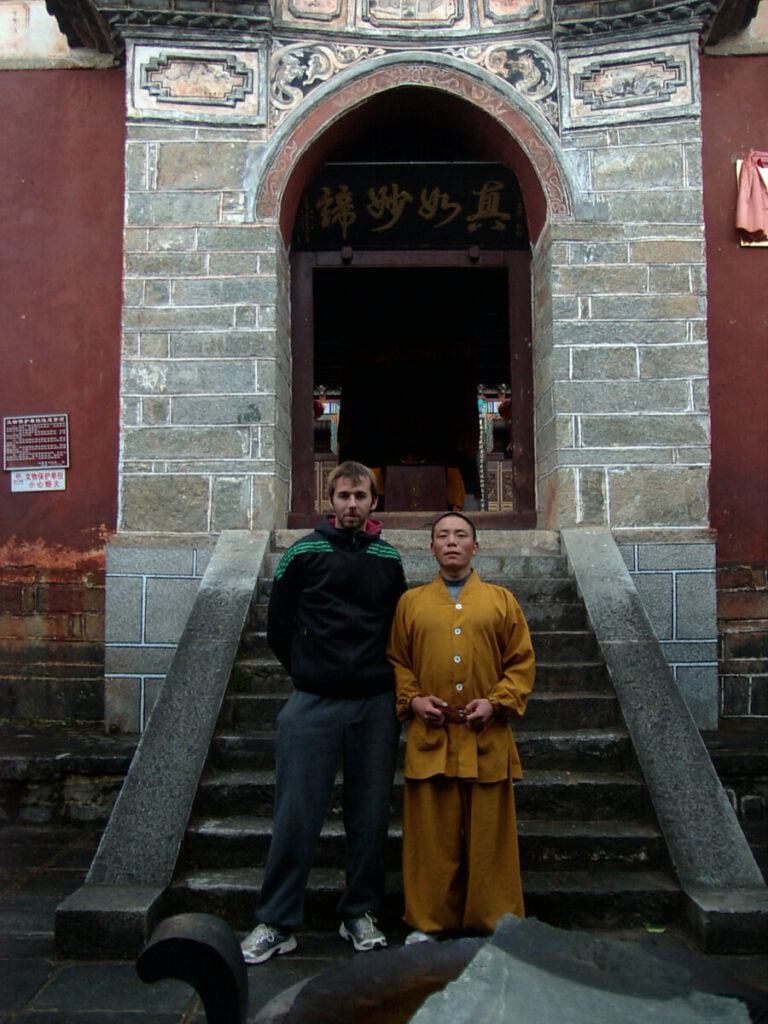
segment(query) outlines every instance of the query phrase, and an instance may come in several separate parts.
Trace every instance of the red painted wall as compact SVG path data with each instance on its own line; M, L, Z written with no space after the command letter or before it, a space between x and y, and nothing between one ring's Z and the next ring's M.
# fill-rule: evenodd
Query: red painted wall
M703 57L701 61L703 136L704 199L708 276L708 322L712 424L711 523L718 535L718 563L758 564L768 562L768 248L741 248L734 224L736 194L735 161L753 149L768 151L768 121L765 104L768 93L768 55L748 57Z
M124 69L108 70L4 71L0 73L0 176L2 187L0 210L0 354L0 414L4 416L62 412L69 413L71 462L65 492L11 493L9 472L0 478L0 566L31 564L39 567L76 568L102 565L104 537L116 526L117 493L124 140L125 134Z

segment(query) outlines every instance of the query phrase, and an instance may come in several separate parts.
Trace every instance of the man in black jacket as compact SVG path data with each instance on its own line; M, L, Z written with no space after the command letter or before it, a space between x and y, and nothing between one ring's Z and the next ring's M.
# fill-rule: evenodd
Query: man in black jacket
M380 538L381 523L368 518L378 501L374 473L360 463L344 462L329 477L329 494L334 513L288 549L276 570L268 613L267 641L292 678L295 689L278 716L276 748L277 769L272 839L256 914L257 926L241 944L246 962L252 965L297 948L294 930L302 923L305 888L340 760L343 766L344 788L343 809L346 838L346 887L337 907L341 935L361 951L387 945L375 918L384 890L384 855L399 728L395 713L393 671L385 653L393 612L406 584L398 550Z

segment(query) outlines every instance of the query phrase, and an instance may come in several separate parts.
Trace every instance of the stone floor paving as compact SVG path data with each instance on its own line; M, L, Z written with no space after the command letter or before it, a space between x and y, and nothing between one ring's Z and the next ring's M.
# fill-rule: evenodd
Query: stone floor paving
M100 828L0 824L0 1024L126 1024L149 1021L159 1024L203 1024L205 1017L199 1000L190 987L179 981L165 980L148 985L139 980L133 962L57 960L54 947L54 916L57 905L81 884L100 837ZM249 969L249 1022L254 1020L260 1009L281 993L356 956L375 959L377 953L357 954L334 933L323 935L299 935L299 950ZM768 955L748 957L714 957L710 959L747 983L768 989ZM393 936L391 944L400 944L403 935Z
M23 825L0 825L0 1024L127 1024L143 1020L166 1024L201 1022L205 1019L200 1002L191 988L182 982L165 980L148 985L140 980L131 961L74 961L57 959L54 947L54 916L57 905L81 885L100 838L100 829ZM249 969L249 1020L275 996L355 955L349 944L335 934L301 936L297 952Z

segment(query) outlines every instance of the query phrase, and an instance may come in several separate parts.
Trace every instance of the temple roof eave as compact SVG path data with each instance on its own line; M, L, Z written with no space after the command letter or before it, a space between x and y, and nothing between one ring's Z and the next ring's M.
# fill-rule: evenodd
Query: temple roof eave
M191 34L210 40L216 37L228 38L262 32L271 25L271 13L267 2L242 3L237 0L208 0L207 5L196 4L194 10L187 9L182 0L167 0L162 4L145 4L139 0L46 0L47 11L54 17L72 49L86 48L102 53L112 53L118 61L124 59L126 35L133 31L162 32L165 36L177 34L186 38Z
M196 0L194 5L177 0L47 0L46 5L73 49L84 48L114 56L119 63L124 57L126 35L136 31L161 32L167 39L169 33L187 37L192 34L208 40L263 33L272 26L270 4L264 1L245 3L239 0ZM704 45L713 45L725 37L746 28L756 14L758 0L633 0L601 0L599 4L582 5L566 0L552 0L552 34L556 41L564 44L621 38L635 38L678 30L697 31ZM433 41L438 43L443 34L438 30Z

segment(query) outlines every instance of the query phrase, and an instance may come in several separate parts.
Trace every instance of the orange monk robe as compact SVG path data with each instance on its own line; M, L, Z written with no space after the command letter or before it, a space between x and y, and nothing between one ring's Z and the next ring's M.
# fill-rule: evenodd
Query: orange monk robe
M535 659L527 624L516 598L505 588L484 582L473 571L455 603L439 575L429 584L409 590L400 599L393 623L388 654L395 668L397 712L402 721L410 717L410 703L414 696L434 694L456 709L476 698L487 697L498 711L496 719L480 734L460 725L454 730L427 728L418 718L411 721L406 752L405 777L422 779L439 774L488 782L508 777L521 778L520 760L508 720L523 715L535 679Z
M389 656L395 668L397 711L402 721L409 717L413 696L434 694L456 709L476 698L487 697L497 711L494 720L479 734L458 722L430 728L414 716L410 722L406 749L403 830L403 875L405 894L405 920L413 927L429 932L451 929L492 930L502 913L524 914L518 852L513 780L522 776L520 761L508 719L522 715L534 682L535 662L527 623L515 598L505 588L483 583L474 571L454 602L439 575L431 584L410 590L400 599L391 631Z

